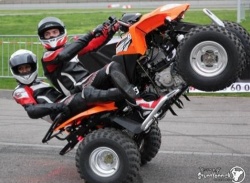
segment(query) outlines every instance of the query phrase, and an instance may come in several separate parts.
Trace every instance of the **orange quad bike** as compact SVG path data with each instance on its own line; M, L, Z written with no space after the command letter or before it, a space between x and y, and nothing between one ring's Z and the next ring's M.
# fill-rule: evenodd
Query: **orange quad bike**
M176 105L181 107L181 101L177 98L184 92L184 88L177 88L162 97L157 106L146 116L142 117L140 112L136 108L128 109L129 106L126 106L126 102L119 104L113 102L107 103L101 103L94 106L63 122L61 122L61 115L59 114L50 127L42 141L44 143L48 142L51 138L56 138L60 140L68 142L60 152L61 156L73 149L78 143L75 161L76 159L76 166L82 179L89 183L124 183L141 182L141 178L139 174L140 166L145 164L156 156L160 148L161 142L161 133L157 123L163 116L163 115L168 109L175 114L171 107L172 104L176 103Z
M202 10L214 21L209 25L200 25L184 22L184 15L190 4L168 4L160 7L145 15L138 13L125 13L119 20L110 16L110 24L120 23L121 39L115 45L112 61L121 62L130 82L136 86L136 90L144 100L151 101L160 98L159 104L148 114L144 116L142 111L136 107L128 106L126 102L112 103L101 103L63 122L55 120L42 141L47 142L54 137L68 142L59 154L63 155L72 149L77 145L76 160L76 166L81 177L91 183L133 183L139 175L140 166L150 161L159 151L161 143L161 134L158 124L168 111L176 115L171 106L174 104L181 109L184 103L180 100L182 96L188 100L186 93L189 86L206 91L214 91L223 89L235 82L250 59L250 37L246 30L238 24L226 21L222 21L207 9Z

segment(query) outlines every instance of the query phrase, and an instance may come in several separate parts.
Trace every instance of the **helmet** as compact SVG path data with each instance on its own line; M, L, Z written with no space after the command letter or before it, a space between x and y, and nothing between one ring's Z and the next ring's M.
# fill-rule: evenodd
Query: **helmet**
M20 83L25 84L31 84L36 79L38 74L37 67L37 59L35 54L28 50L22 49L20 49L12 54L9 60L10 69L12 74ZM24 74L20 74L17 67L24 64L30 64L31 68L31 71L28 73Z
M64 45L67 41L67 31L66 31L64 23L59 19L55 17L47 17L43 19L38 23L38 35L41 42L45 48L45 49L49 50L51 49L55 49ZM45 31L55 28L59 29L60 33L60 35L59 36L55 38L45 39L44 36Z

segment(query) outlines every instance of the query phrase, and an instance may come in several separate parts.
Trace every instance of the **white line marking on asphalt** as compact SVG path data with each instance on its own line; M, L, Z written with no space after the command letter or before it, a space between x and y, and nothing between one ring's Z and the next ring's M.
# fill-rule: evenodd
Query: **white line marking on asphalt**
M237 153L230 153L206 152L200 152L182 151L161 151L161 150L157 153L162 154L167 154L184 155L196 155L213 156L227 156L244 157L250 157L250 154L245 153L241 154ZM55 145L41 144L30 144L18 143L0 142L0 145L5 146L13 146L30 147L48 148L62 149L64 146Z
M199 152L183 151L159 151L159 153L164 154L174 154L179 155L177 154L184 155L198 155L213 156L229 156L244 157L250 157L250 154L245 153L239 154L241 153L227 153L211 152Z
M59 148L63 148L64 146L51 145L45 144L31 144L17 143L1 142L0 141L0 145L7 146L17 146L28 147L32 147L47 148L54 148L58 149Z

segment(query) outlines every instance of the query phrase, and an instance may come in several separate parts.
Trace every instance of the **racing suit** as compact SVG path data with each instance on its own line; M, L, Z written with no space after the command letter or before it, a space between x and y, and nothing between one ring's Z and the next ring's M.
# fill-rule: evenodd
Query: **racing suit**
M64 97L65 96L48 84L44 82L37 80L35 80L31 85L27 85L19 84L14 90L12 95L16 102L24 107L29 117L33 119L42 118L46 120L47 121L51 122L51 116L49 115L53 115L53 117L61 112L67 111L66 107L67 108L63 103L59 103Z
M83 91L82 96L86 97L87 95L94 98L95 97L97 98L101 96L95 95L99 92L94 92L90 93L85 88L89 86L92 86L97 89L106 89L114 87L112 81L120 77L116 77L117 72L119 76L125 73L120 64L116 62L112 62L101 69L91 74L84 68L83 64L79 61L78 56L84 55L84 54L97 49L109 41L115 32L111 32L107 30L104 34L95 38L93 34L89 33L79 38L73 42L55 50L47 50L44 54L42 58L42 63L45 75L56 88L67 96L78 92ZM127 91L120 93L120 88L113 88L112 93L107 92L107 99L114 96L117 100L119 98L124 98L124 93L126 96ZM126 78L122 77L126 81L118 84L123 87L123 86L128 90L132 91L131 98L135 98L135 95L132 90ZM116 74L111 75L114 70ZM114 93L118 94L115 97L114 94ZM120 78L118 82L122 81Z
M66 120L66 119L75 115L85 110L89 107L100 101L100 100L106 102L111 100L110 98L106 98L106 93L108 92L112 94L114 89L104 90L93 90L92 88L88 88L88 93L92 93L99 92L95 95L101 96L98 98L91 98L91 96L87 97L87 100L82 97L82 92L78 93L65 97L65 95L61 93L53 87L49 85L49 84L37 79L31 85L27 85L19 84L14 90L12 95L16 102L24 107L29 117L34 119L41 118L51 123L59 113L63 114L62 120Z

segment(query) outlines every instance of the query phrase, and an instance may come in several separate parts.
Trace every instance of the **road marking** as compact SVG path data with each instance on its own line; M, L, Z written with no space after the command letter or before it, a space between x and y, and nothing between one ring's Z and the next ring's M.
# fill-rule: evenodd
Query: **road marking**
M0 141L0 145L7 146L17 146L28 147L32 147L47 148L55 148L57 149L65 147L63 146L52 145L44 144L31 144L17 143L1 142Z
M208 152L200 152L182 151L161 151L161 150L157 153L162 154L168 154L185 155L196 155L213 156L227 156L244 157L250 157L250 154L245 153L241 154L237 153L230 153ZM42 144L30 144L18 143L0 142L0 145L5 146L13 146L30 147L47 148L61 149L65 146L54 145Z
M164 154L174 154L179 155L177 154L184 155L197 155L212 156L228 156L243 157L250 157L250 154L244 153L243 154L237 153L227 153L211 152L199 152L183 151L159 151L159 153Z

